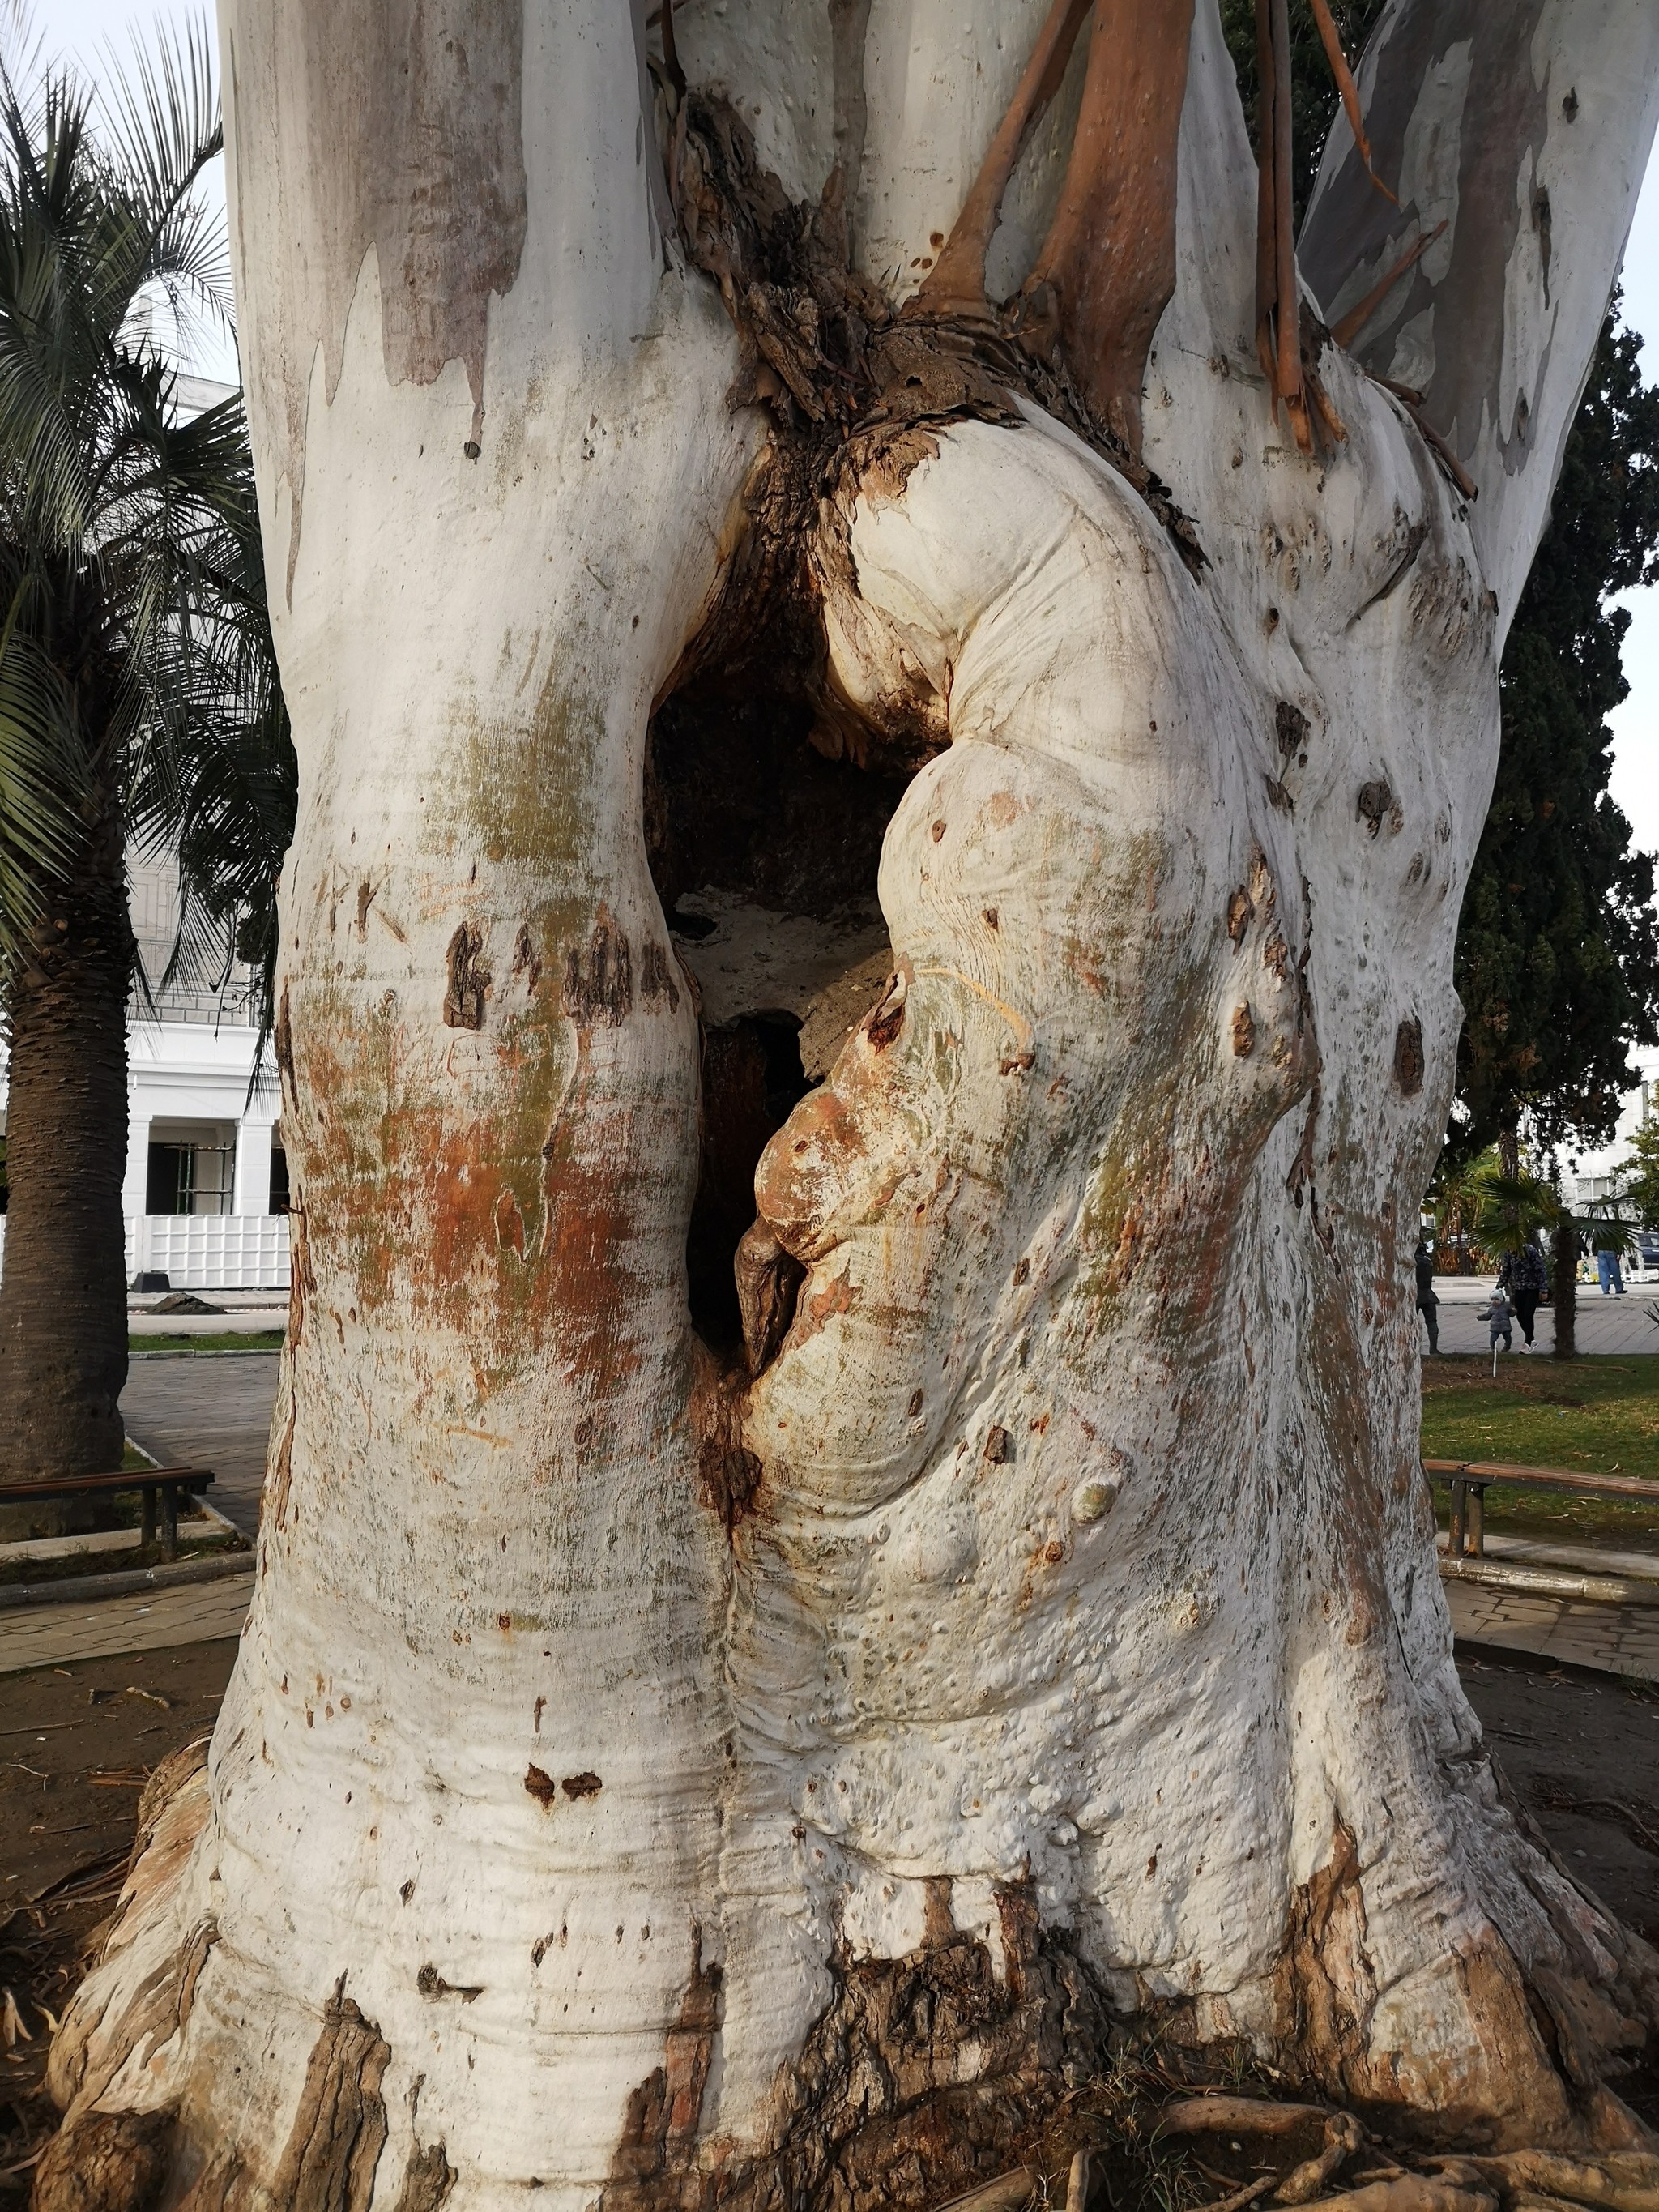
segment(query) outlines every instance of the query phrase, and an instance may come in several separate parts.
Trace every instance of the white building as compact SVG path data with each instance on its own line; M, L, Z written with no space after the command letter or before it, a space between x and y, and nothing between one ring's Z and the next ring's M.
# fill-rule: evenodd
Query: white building
M1640 1047L1631 1054L1640 1072L1639 1085L1624 1097L1615 1133L1608 1144L1592 1152L1563 1155L1562 1194L1571 1206L1581 1206L1614 1196L1619 1182L1618 1170L1628 1155L1631 1141L1639 1127L1659 1110L1659 1051Z

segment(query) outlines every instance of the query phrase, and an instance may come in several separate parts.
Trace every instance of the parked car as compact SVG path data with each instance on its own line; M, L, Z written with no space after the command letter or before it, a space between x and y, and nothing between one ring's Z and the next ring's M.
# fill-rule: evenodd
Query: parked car
M1639 1273L1643 1276L1659 1275L1659 1232L1644 1231L1636 1232L1635 1248L1625 1262L1626 1272L1633 1274Z

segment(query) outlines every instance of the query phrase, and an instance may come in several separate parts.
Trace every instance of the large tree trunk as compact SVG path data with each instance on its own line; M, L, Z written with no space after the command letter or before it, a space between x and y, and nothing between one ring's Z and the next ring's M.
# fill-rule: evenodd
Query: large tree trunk
M19 963L7 992L9 1057L6 1137L9 1197L0 1301L0 1533L18 1535L65 1525L63 1509L4 1505L7 1484L119 1468L125 1436L118 1404L128 1368L121 1190L125 1166L127 1115L125 1016L132 956L119 807L111 793L73 878L50 889L29 957Z
M641 46L612 5L418 11L230 0L224 46L250 398L303 792L284 890L279 1054L295 1198L295 1291L252 1616L207 1768L157 1791L119 1924L54 2051L70 2144L98 2112L169 2112L191 2204L502 2205L538 2184L565 2204L917 2203L1021 2142L1125 2014L1256 2050L1371 2114L1442 2142L1632 2143L1640 2133L1606 2083L1655 2018L1659 1966L1521 1832L1456 1680L1418 1452L1413 1240L1455 1073L1454 930L1498 747L1497 660L1650 139L1659 20L1637 6L1547 13L1521 55L1477 26L1453 58L1493 159L1547 170L1571 295L1544 318L1502 191L1444 190L1512 288L1501 375L1528 378L1537 459L1427 424L1313 329L1272 355L1277 411L1258 364L1255 179L1216 14L1103 1L1068 70L1037 0L687 0L646 116ZM754 1155L758 1207L727 1305L694 1286L717 1279ZM1423 135L1403 108L1374 133L1395 173ZM662 142L686 248L663 236ZM1449 361L1461 302L1433 295Z

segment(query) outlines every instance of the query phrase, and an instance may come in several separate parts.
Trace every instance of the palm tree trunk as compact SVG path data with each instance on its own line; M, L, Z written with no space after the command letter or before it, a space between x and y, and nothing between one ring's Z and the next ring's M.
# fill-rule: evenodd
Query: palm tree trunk
M120 1463L125 1431L118 1405L126 1371L122 1194L127 1129L125 1011L133 945L125 898L121 809L110 791L76 875L46 898L31 957L11 978L7 1160L10 1194L0 1301L0 1499L9 1483L116 1468ZM44 1521L48 1516L19 1507L0 1511L0 1523Z

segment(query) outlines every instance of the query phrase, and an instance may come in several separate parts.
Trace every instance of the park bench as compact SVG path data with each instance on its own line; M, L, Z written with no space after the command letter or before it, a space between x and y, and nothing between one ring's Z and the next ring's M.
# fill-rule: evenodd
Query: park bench
M176 1558L179 1498L204 1490L216 1480L211 1471L198 1468L159 1468L0 1486L0 1504L9 1505L71 1501L139 1491L143 1498L142 1540L146 1547L156 1540L158 1497L161 1509L160 1548L161 1559L170 1561Z
M1424 1459L1421 1466L1431 1485L1437 1481L1449 1484L1452 1498L1449 1552L1453 1558L1484 1556L1484 1494L1492 1484L1589 1496L1629 1499L1659 1505L1659 1481L1623 1475L1592 1474L1498 1462Z

